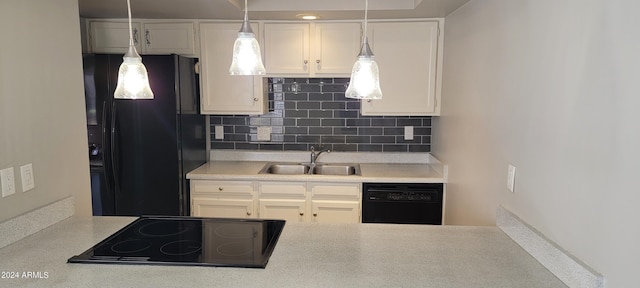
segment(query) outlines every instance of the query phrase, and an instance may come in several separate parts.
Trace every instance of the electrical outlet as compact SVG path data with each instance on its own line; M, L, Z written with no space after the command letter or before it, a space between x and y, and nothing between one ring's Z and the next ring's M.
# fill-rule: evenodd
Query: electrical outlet
M1 170L0 171L0 184L2 192L2 197L6 197L15 193L15 180L13 167L11 167Z
M514 191L515 177L516 167L510 164L508 166L507 184L507 188L513 193Z
M22 191L25 192L29 190L34 189L35 187L33 168L31 163L28 164L20 167L21 175L22 187Z
M259 126L257 129L257 140L260 141L270 141L271 139L271 126Z

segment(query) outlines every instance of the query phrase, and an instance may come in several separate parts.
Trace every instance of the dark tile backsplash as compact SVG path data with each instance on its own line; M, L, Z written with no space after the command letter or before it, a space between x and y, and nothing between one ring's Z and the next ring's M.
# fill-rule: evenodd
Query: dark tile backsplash
M268 82L269 88L269 101L270 113L258 116L235 115L223 116L210 116L212 149L263 150L309 150L311 146L320 146L337 151L398 152L429 152L431 140L431 117L397 116L360 116L360 100L345 98L344 94L350 78L270 78ZM258 126L272 126L271 141L257 141L257 130ZM404 140L404 126L414 126L414 140ZM224 140L215 140L214 126L224 125Z

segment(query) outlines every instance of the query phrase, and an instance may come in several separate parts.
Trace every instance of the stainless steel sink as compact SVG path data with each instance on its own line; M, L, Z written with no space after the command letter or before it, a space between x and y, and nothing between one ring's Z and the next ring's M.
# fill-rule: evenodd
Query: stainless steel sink
M258 174L278 174L293 175L308 174L311 166L309 164L299 163L268 163Z
M341 175L345 176L354 175L360 175L360 168L358 164L321 164L299 163L267 163L259 172L259 174L297 175L302 175L306 174L311 175Z
M313 170L313 174L324 175L342 175L346 176L351 175L360 175L360 169L358 164L317 164Z

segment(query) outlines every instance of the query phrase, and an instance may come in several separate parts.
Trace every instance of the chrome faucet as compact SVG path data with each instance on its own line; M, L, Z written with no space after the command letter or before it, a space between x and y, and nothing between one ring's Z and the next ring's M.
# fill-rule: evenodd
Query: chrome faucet
M332 151L328 149L323 149L319 151L316 151L314 146L311 146L311 156L310 161L312 165L315 165L317 158L324 152L330 153Z

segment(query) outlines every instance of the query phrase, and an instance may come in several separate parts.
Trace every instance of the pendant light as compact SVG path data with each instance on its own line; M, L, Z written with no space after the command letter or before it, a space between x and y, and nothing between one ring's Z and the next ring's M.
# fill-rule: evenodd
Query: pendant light
M261 57L260 47L251 28L248 18L247 0L244 0L244 20L234 44L232 63L229 70L230 75L265 75L266 73Z
M379 83L379 73L377 64L374 59L374 56L369 46L367 36L368 0L365 0L365 12L362 47L357 60L353 67L349 84L344 97L358 99L382 99L382 94Z
M132 33L130 0L127 0L128 10L129 32L130 39L129 44L129 48L123 58L123 63L120 65L118 75L118 80L114 96L115 99L153 99L154 97L150 87L147 71L140 57L135 48Z

